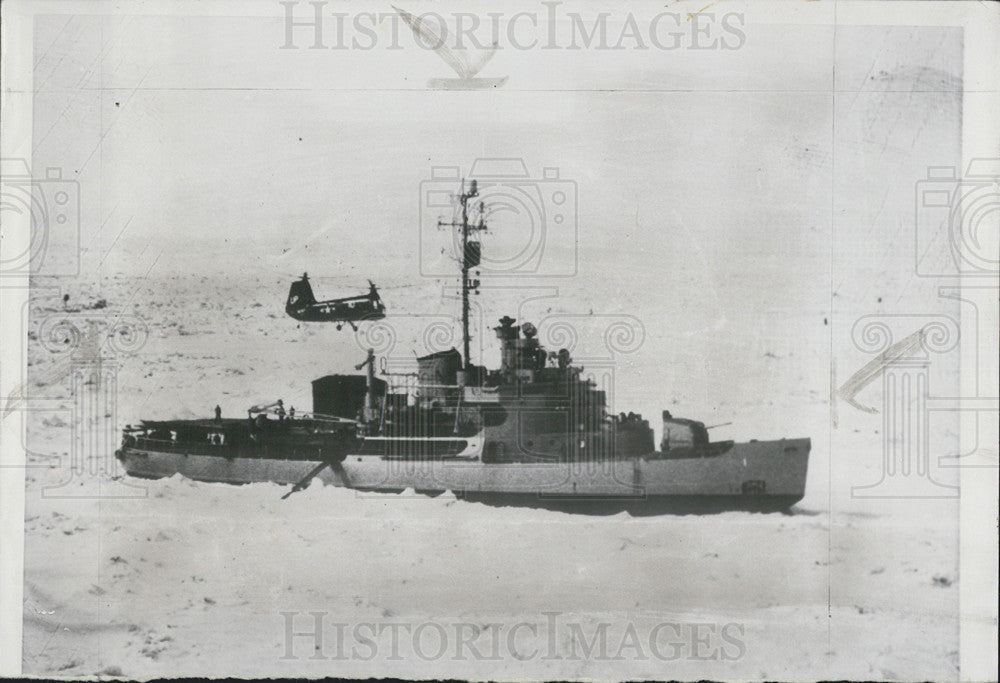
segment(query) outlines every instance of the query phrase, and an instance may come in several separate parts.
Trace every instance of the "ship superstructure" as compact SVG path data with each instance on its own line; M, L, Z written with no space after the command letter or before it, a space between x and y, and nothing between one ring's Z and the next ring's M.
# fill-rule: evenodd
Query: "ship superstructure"
M313 413L287 414L281 402L249 410L247 420L148 421L126 429L118 455L131 475L155 477L180 473L195 479L232 482L267 481L294 484L293 492L317 477L330 484L365 490L437 493L447 490L466 498L532 504L571 503L597 507L712 509L735 507L785 509L803 496L810 444L809 439L740 442L711 442L705 424L662 413L663 437L657 449L650 423L639 414L608 414L606 393L585 377L567 349L550 350L542 347L534 324L504 316L493 329L500 344L500 367L489 369L470 358L470 294L480 286L475 270L483 254L479 236L487 227L474 179L455 196L458 219L439 225L456 230L460 246L462 351L452 348L417 358L415 373L380 373L373 350L355 368L365 374L327 375L313 381ZM306 287L293 287L288 307L296 308ZM372 319L385 316L381 303ZM293 317L304 319L297 307Z

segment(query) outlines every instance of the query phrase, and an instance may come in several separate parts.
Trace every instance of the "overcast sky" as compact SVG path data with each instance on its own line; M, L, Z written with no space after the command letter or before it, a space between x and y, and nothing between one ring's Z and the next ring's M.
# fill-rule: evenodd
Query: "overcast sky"
M420 210L421 185L436 165L468 167L478 157L522 157L532 179L554 166L578 199L576 214L561 231L549 220L546 247L562 273L574 255L572 227L578 227L580 272L597 276L613 250L641 267L642 253L669 267L700 259L727 267L756 255L780 254L829 261L832 203L867 203L869 195L910 214L912 185L857 175L874 167L917 175L922 165L947 163L957 150L961 47L954 31L841 27L835 40L826 26L743 25L739 49L692 50L688 33L677 50L517 50L505 44L479 76L509 76L502 88L486 92L427 91L426 79L455 75L434 52L418 48L404 24L395 50L384 34L371 50L309 50L312 28L295 28L296 50L279 49L285 41L284 11L277 3L256 5L263 17L40 17L36 23L34 167L59 166L80 182L85 271L213 272L221 253L241 264L284 274L308 269L328 276L351 260L389 268L389 274L416 273L421 232L431 230L435 216ZM498 219L488 254L515 255L528 239L523 225ZM738 45L719 12L707 30ZM870 229L854 223L844 228L868 240ZM336 33L332 10L323 31L329 42ZM295 19L309 19L303 3Z

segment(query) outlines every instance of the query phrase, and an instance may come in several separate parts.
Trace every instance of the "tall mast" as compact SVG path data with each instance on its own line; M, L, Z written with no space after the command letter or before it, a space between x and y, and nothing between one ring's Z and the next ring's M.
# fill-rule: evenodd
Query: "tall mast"
M470 243L470 234L485 231L487 227L484 222L482 204L480 206L478 223L469 224L469 216L468 205L469 200L478 196L477 180L471 180L468 191L463 178L460 193L457 198L461 206L461 222L448 222L439 220L438 225L461 229L461 256L463 353L463 368L468 372L471 368L469 318L470 313L469 290L477 288L480 282L470 280L469 275L470 269L479 265L481 252L479 241Z

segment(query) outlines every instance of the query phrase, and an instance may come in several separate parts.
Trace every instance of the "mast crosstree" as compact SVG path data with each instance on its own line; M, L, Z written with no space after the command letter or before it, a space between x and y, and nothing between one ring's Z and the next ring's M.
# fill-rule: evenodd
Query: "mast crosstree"
M438 226L459 229L461 239L461 256L463 355L463 367L467 372L471 370L469 318L470 311L469 292L476 289L480 284L478 279L470 280L469 274L471 269L477 267L481 261L481 242L474 237L487 230L484 218L484 205L480 201L477 208L478 221L469 223L469 200L479 197L477 180L471 180L467 189L463 178L460 192L456 197L461 207L461 221L438 221Z

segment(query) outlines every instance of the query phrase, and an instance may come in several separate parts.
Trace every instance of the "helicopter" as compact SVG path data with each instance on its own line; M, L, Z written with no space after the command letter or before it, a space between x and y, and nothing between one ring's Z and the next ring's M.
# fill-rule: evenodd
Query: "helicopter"
M369 292L365 294L317 302L308 278L308 274L304 272L303 277L291 284L285 310L288 315L297 320L308 322L335 322L339 331L346 322L356 331L355 322L377 320L385 317L385 307L380 298L376 285L369 279Z

